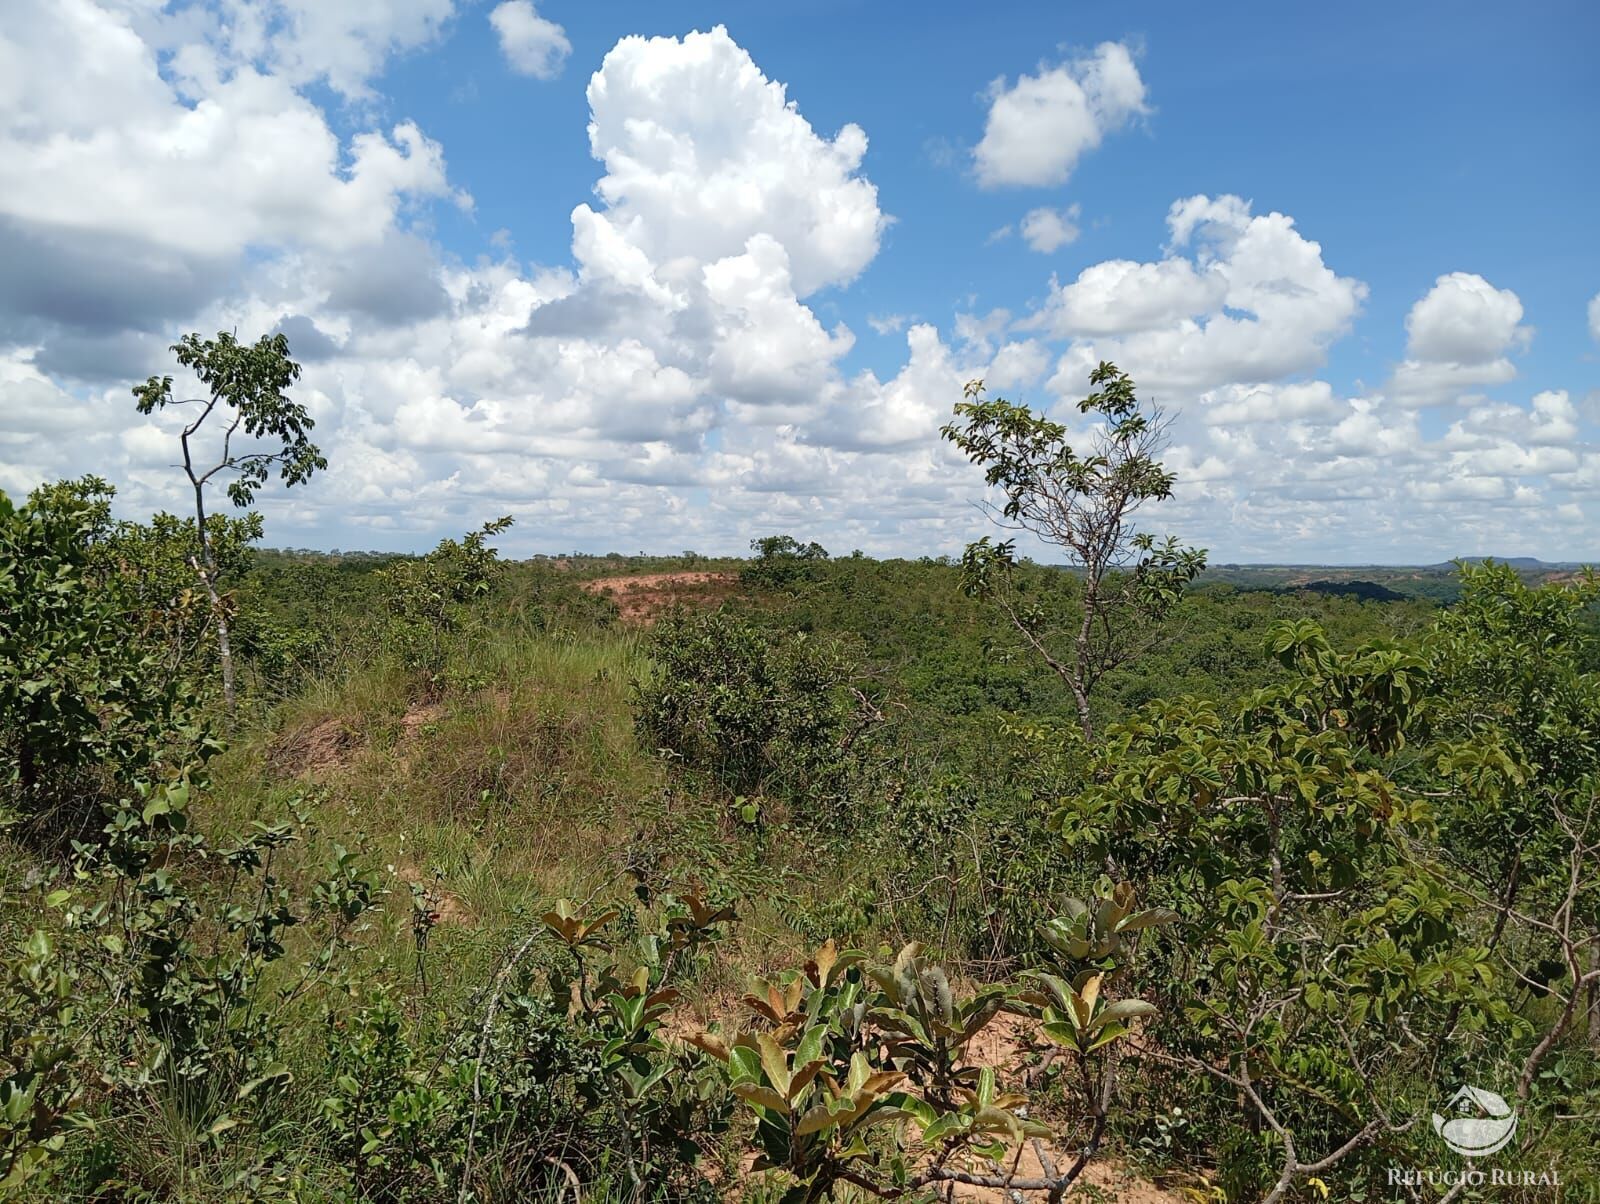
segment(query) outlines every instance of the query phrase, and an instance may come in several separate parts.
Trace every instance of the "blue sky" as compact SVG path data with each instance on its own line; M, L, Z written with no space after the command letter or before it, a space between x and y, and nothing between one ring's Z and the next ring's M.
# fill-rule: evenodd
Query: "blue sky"
M1232 560L1413 561L1484 552L1592 558L1600 506L1597 188L1600 16L1588 5L966 5L395 2L379 14L332 0L160 5L150 0L27 0L0 36L14 91L0 94L0 171L30 184L0 203L0 241L17 267L0 296L0 488L93 468L119 482L129 511L180 504L162 425L132 416L126 383L166 367L161 350L182 329L288 330L308 366L303 386L335 469L303 492L263 498L271 543L416 548L497 512L520 518L510 550L735 550L772 529L880 553L953 552L982 529L970 506L981 482L936 436L965 378L984 375L1011 398L1066 414L1091 361L1112 354L1172 411L1179 496L1154 518ZM702 195L683 165L718 181ZM797 119L770 99L781 84Z
M1377 379L1403 351L1405 312L1437 276L1464 267L1551 308L1539 325L1541 355L1524 376L1546 388L1571 383L1559 370L1594 354L1583 310L1600 281L1595 213L1600 193L1600 10L1585 4L1352 3L1336 10L1269 2L1207 7L1169 3L1136 6L928 3L909 21L900 6L868 3L765 5L622 3L542 11L562 20L574 51L563 79L545 87L505 72L487 23L465 21L441 50L406 56L385 77L395 115L412 115L448 148L452 169L472 184L477 212L440 227L446 245L469 257L496 228L512 231L518 254L540 263L565 263L571 248L566 216L593 184L582 71L628 34L670 36L722 24L824 133L855 121L872 139L863 167L895 222L868 274L824 300L856 328L871 313L925 313L933 321L968 307L1012 306L1039 289L1040 261L1018 239L996 247L984 236L1018 218L1019 203L1079 203L1085 210L1084 235L1045 264L1064 274L1104 258L1153 256L1172 197L1232 192L1293 215L1310 236L1337 250L1337 268L1373 286L1359 335L1338 350L1340 372ZM987 85L1108 40L1137 44L1153 112L1138 127L1109 142L1064 186L991 192L973 186L959 151L982 136ZM902 359L900 340L864 339L858 358L888 371Z

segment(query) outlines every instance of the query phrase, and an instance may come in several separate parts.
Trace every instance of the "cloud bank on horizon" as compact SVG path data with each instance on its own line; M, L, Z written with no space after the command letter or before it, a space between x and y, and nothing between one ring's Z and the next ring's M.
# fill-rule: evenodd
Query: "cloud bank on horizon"
M1092 366L1111 358L1179 416L1169 457L1179 494L1154 520L1226 560L1406 560L1476 552L1592 557L1600 507L1600 417L1589 377L1538 390L1520 384L1549 314L1471 270L1472 246L1412 302L1401 331L1368 331L1362 323L1374 292L1291 215L1224 191L1164 197L1165 223L1136 236L1145 254L1062 266L1097 214L1071 191L1111 141L1160 130L1160 79L1144 79L1135 43L1107 42L996 78L975 106L980 127L955 186L1017 198L1012 224L967 232L973 245L1012 239L1026 249L1034 280L1002 305L843 317L898 230L923 220L917 195L888 193L869 173L869 131L851 120L825 131L726 29L614 40L591 75L552 4L510 0L486 10L433 0L375 6L292 0L165 6L143 0L20 0L0 35L0 487L9 492L90 470L115 481L128 513L178 507L173 422L136 415L127 386L172 366L164 348L184 330L288 333L331 471L309 489L264 496L270 544L418 548L505 511L520 519L509 550L734 551L775 530L880 554L952 552L983 529L971 506L982 480L937 434L968 379L1073 421ZM583 85L592 178L574 191L565 259L529 265L512 251L520 231L486 233L474 225L477 185L385 82L394 63L425 61L474 32L527 91ZM1363 337L1398 345L1383 374L1363 383L1328 371L1339 346ZM1600 345L1600 293L1576 319ZM873 364L861 337L902 350Z

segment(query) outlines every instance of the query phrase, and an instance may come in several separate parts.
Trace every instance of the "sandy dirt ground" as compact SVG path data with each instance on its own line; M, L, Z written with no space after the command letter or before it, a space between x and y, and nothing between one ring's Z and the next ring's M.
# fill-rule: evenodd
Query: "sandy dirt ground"
M622 621L633 625L648 626L663 611L675 605L712 605L727 597L737 580L733 573L706 571L684 571L597 578L583 583L582 588L589 593L612 598L618 607Z

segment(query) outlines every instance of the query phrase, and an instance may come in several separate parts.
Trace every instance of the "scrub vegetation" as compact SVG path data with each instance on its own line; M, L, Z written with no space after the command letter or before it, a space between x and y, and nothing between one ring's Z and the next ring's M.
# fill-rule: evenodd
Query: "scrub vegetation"
M1205 569L1205 554L1152 529L1177 481L1160 465L1162 419L1111 364L1090 380L1088 439L974 387L944 434L986 470L997 522L958 559L897 560L831 554L804 534L752 533L751 557L500 557L501 517L417 557L267 551L251 503L273 469L290 486L324 468L284 345L190 338L178 350L213 373L190 435L237 417L247 443L191 464L195 516L117 520L107 481L62 481L0 506L0 1194L26 1200L1078 1200L1173 1201L1600 1200L1600 581L1590 574L1487 562L1387 574ZM1454 1153L1438 1128L1486 1099L1516 1113L1513 1136L1491 1156ZM205 509L206 469L232 478L235 517ZM1043 539L1053 564L1020 555L1009 527ZM169 380L137 391L145 409L174 404Z

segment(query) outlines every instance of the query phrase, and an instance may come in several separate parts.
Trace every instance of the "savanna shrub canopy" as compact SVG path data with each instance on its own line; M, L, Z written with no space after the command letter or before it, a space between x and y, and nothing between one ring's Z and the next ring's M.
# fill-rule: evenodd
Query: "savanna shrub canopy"
M1539 582L1501 565L1463 565L1425 598L1370 600L1207 581L1197 552L1116 531L1133 559L1085 570L1031 563L980 538L961 561L839 559L789 536L757 540L754 560L500 557L501 519L412 558L256 552L259 518L113 520L109 485L88 477L0 503L0 1193L24 1199L640 1200L931 1200L955 1188L1058 1201L1125 1172L1172 1199L1271 1203L1395 1199L1394 1167L1464 1165L1433 1132L1463 1097L1519 1122L1500 1157L1562 1178L1563 1200L1600 1200L1600 802L1600 583L1586 574ZM974 393L961 434L1019 498L1069 472L1084 506L1120 470L1157 502L1170 487L1127 379L1109 370L1099 404L1122 459L1068 447L1066 428ZM597 581L633 571L675 575L687 601L630 628ZM224 690L223 618L236 639Z

